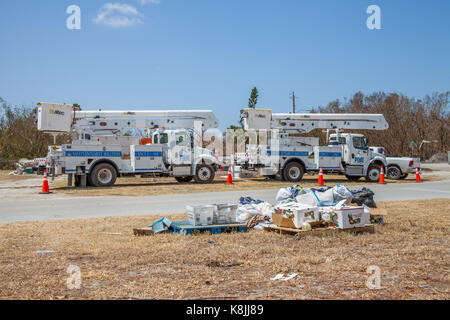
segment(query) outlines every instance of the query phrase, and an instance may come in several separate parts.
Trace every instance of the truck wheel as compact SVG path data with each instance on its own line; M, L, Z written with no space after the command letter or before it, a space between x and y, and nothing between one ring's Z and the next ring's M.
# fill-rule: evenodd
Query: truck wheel
M402 177L402 173L400 168L398 166L394 165L387 167L387 173L386 171L387 177L388 179L397 180L398 180Z
M296 162L291 162L285 167L283 171L283 175L285 180L291 182L297 182L301 181L304 174L304 169L302 165Z
M176 181L180 183L187 183L191 181L192 181L193 177L191 176L187 176L185 177L175 177Z
M380 175L381 167L380 165L373 164L368 167L366 177L365 176L366 181L371 182L378 182L379 180Z
M99 163L101 164L96 165L89 175L92 185L96 187L108 187L114 185L115 182L117 178L117 174L116 170L111 164L105 163Z
M199 164L196 169L195 182L198 183L203 184L207 184L211 183L214 179L215 175L215 171L212 166L205 164Z
M352 176L346 175L346 178L351 181L357 181L362 177L358 176Z

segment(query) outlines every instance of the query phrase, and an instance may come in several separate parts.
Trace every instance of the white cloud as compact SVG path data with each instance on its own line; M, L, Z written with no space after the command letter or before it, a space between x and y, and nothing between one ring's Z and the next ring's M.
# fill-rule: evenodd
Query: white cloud
M93 21L98 24L102 24L113 27L129 27L141 23L141 18L143 16L136 8L132 6L127 4L113 3L106 3L101 7L97 17Z
M150 3L155 4L159 4L160 2L160 0L139 0L139 2L141 5L145 5Z

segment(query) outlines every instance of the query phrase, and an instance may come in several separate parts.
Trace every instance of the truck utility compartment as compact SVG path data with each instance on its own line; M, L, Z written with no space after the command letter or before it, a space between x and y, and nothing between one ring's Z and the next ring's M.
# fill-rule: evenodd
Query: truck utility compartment
M131 163L132 171L137 172L161 172L163 169L163 162L162 158L163 154L162 147L161 145L130 145Z

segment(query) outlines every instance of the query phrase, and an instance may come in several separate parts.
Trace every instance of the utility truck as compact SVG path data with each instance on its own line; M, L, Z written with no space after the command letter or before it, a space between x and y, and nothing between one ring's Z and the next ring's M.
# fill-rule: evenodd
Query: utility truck
M363 134L347 133L341 131L350 129L357 130L383 130L388 129L388 124L382 114L304 114L274 113L270 110L264 109L244 109L241 115L241 122L248 137L252 131L269 131L267 144L247 145L246 156L237 157L236 161L242 170L257 170L263 176L270 178L280 177L284 180L292 182L299 182L305 173L315 174L322 168L324 173L331 174L343 174L350 180L357 180L364 176L367 181L374 182L379 180L381 167L386 168L387 163L383 155L372 153L369 147L368 140ZM316 129L327 130L327 137L328 145L323 146L319 145L319 138L302 136ZM330 134L333 130L336 133Z
M81 111L68 104L38 103L37 114L37 129L55 135L63 133L70 134L72 138L72 143L59 146L53 145L49 147L47 159L47 169L51 177L68 173L68 184L72 186L72 179L75 178L75 186L87 186L104 187L113 185L118 177L139 175L144 176L171 176L180 182L188 182L194 179L198 183L212 183L218 166L218 161L212 152L203 148L200 142L204 130L218 127L218 122L213 112L209 110L185 110L113 111Z

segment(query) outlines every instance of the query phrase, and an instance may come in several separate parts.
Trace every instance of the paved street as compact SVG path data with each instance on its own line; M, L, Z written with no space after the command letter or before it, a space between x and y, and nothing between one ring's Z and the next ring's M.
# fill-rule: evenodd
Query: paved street
M16 196L1 199L0 216L0 223L20 221L62 219L88 218L92 217L179 213L185 211L185 206L189 204L193 205L217 203L237 203L240 196L249 196L274 203L277 189L271 190L261 190L184 194L141 197L72 197L58 194L52 195L37 195L20 198ZM450 179L445 180L418 184L413 183L380 185L376 184L367 185L375 192L375 201L411 200L416 199L450 198ZM443 170L442 174L448 176L448 167L444 166L438 170Z

